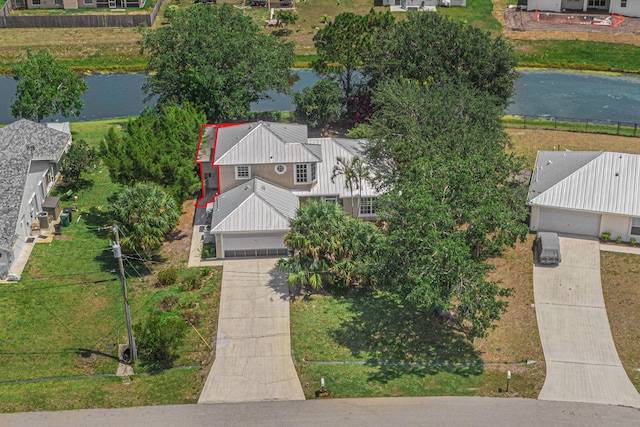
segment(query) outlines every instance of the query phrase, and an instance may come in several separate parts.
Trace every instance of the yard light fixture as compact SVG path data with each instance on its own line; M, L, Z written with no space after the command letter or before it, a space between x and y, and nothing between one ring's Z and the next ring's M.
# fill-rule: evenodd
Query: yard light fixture
M507 371L507 381L506 392L510 391L509 390L509 386L511 378L511 372L509 371Z

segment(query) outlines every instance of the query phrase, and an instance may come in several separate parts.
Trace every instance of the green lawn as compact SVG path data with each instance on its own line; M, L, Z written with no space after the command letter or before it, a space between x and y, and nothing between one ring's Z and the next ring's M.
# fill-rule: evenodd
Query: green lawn
M203 365L195 368L170 370L150 375L136 375L130 380L108 377L99 377L29 383L14 383L19 380L115 373L117 368L117 345L127 341L127 332L116 260L109 248L111 235L95 229L109 224L107 198L121 187L110 181L107 169L99 164L86 175L75 193L78 197L78 212L74 212L71 225L51 242L36 244L20 282L0 286L0 304L5 308L0 315L0 412L67 409L180 403L196 401L205 378L200 372L211 360L211 352L192 328L188 329L175 366ZM190 313L199 331L210 342L216 330L220 285L220 269L181 269L177 283L161 289L156 284L155 274L168 266L162 263L149 267L133 259L126 259L125 264L133 324L139 323L149 312L162 309L161 300L171 298L175 305L163 315L180 316ZM106 120L101 122L70 124L75 139L84 139L95 147L108 127L125 123L121 120ZM138 373L145 371L144 367L137 365L134 370ZM70 205L73 201L65 201L63 207Z
M306 396L311 398L319 387L319 378L324 377L334 397L402 396L423 395L471 395L485 382L480 358L469 341L459 332L451 329L438 320L424 317L417 313L406 311L399 301L383 293L370 294L366 292L358 292L346 298L337 298L315 294L297 298L291 305L291 332L296 364ZM369 364L316 364L316 362L352 362Z
M500 22L492 15L493 5L491 0L469 0L466 7L438 7L436 12L448 16L453 19L459 20L468 24L490 32L495 35L499 34L502 29Z
M520 65L527 67L542 67L599 70L606 71L628 71L635 72L640 71L640 47L624 44L569 40L511 40L520 56Z

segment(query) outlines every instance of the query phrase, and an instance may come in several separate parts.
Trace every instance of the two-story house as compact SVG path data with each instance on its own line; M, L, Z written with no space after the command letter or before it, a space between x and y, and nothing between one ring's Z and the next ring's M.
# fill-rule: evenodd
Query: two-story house
M43 204L59 175L58 165L63 154L68 148L72 140L67 124L58 127L60 130L23 119L0 129L0 169L2 177L0 181L0 278L7 277L15 261L21 254L27 241L31 236L32 224L38 221L37 214L43 210Z
M375 219L375 198L379 195L366 179L348 183L347 178L336 166L347 165L361 152L362 141L349 139L319 138L309 139L306 125L259 122L229 125L205 125L200 139L196 161L199 166L203 185L202 197L198 201L198 207L206 207L210 215L205 241L216 241L217 258L287 255L284 237L299 205L310 199L323 199L341 204L348 214L366 219Z

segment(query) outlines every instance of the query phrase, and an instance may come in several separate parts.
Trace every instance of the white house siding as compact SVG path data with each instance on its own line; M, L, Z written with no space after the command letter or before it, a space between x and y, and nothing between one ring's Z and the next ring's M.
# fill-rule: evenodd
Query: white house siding
M562 10L562 4L561 0L528 0L527 6L527 10L532 11L538 10L542 11L546 11L559 12Z
M621 237L625 241L629 241L630 235L630 218L625 216L615 215L603 214L601 223L600 234L606 232L611 234L611 238L615 240L617 237Z
M621 0L610 0L610 12L630 17L640 17L640 2L631 0L626 1L626 7L621 7Z
M532 230L539 231L548 231L571 234L583 235L597 237L600 233L601 214L595 213L556 209L541 207L537 217L537 228L532 226ZM534 224L532 214L532 225Z

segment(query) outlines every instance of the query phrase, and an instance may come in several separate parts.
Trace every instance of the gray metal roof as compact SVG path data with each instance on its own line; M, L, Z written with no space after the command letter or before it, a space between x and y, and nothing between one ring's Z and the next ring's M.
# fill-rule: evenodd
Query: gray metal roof
M565 152L567 158L575 157L574 163L567 162L564 167L573 171L559 173L556 169L563 166L561 162L547 161L546 154L538 156L538 162L543 164L537 164L531 187L543 181L545 189L536 193L530 192L533 196L529 203L534 206L543 206L622 215L640 217L640 155L609 152ZM577 168L569 168L567 164L576 165L592 156L592 160ZM555 183L545 177L547 173L556 178Z
M359 153L363 146L363 140L347 139L323 138L309 139L310 144L321 146L322 157L323 161L317 165L317 184L307 191L301 191L295 190L294 194L302 197L338 196L342 198L351 197L351 193L345 186L346 181L344 175L337 175L332 183L331 179L334 167L337 163L337 159L340 158L351 161L355 156L355 153ZM365 197L378 196L379 193L373 188L369 182L363 180L363 187L359 190L354 190L354 196L361 196Z
M529 190L529 195L528 199L530 200L541 194L554 185L588 163L597 157L602 152L582 151L538 151L535 168L532 175Z
M25 184L29 171L31 160L44 160L59 161L71 139L71 135L28 120L22 119L0 129L0 247L10 249L13 245Z
M258 122L219 128L215 149L214 164L221 165L232 165L286 163L302 163L319 162L323 159L318 156L319 148L308 146L307 135L307 129L305 125Z
M298 197L288 190L264 180L255 177L250 180L228 190L217 197L214 204L210 233L233 232L280 231L288 231L290 220L295 217L299 204Z

